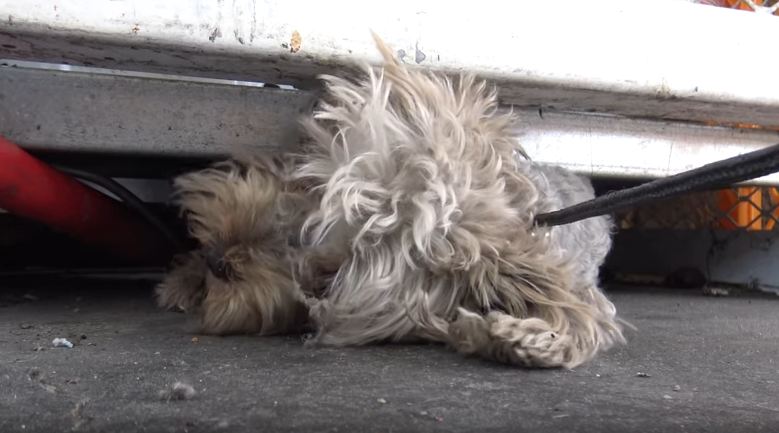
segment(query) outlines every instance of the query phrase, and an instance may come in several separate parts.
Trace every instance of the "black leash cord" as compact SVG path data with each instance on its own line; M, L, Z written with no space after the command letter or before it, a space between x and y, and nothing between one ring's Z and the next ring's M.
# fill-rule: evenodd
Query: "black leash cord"
M55 166L56 169L75 178L90 182L103 188L118 197L125 206L138 214L170 241L173 246L180 250L185 248L184 241L177 236L165 223L150 210L147 207L144 202L129 190L111 178L90 172L63 166Z
M779 143L762 149L705 165L698 168L656 180L631 188L611 192L587 201L555 211L537 215L534 222L539 225L551 226L567 224L592 217L611 213L633 207L648 202L667 198L701 190L725 187L735 183L757 178L779 171Z

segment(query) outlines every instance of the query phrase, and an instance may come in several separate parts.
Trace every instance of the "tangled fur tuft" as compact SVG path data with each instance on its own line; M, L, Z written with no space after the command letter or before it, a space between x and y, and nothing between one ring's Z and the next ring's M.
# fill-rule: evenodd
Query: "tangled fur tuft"
M611 245L611 222L603 216L556 228L534 228L532 216L593 197L588 181L560 168L531 163L512 133L516 116L499 109L496 91L468 74L455 79L403 66L394 57L390 49L377 39L385 64L381 69L368 68L359 82L331 76L323 77L328 91L314 115L302 123L310 139L302 153L274 159L246 157L177 179L180 205L188 215L191 233L204 247L184 258L157 290L160 304L198 311L205 331L274 333L312 327L312 344L356 345L382 341L428 340L446 343L463 353L525 366L576 366L623 339L614 308L598 287L598 269Z

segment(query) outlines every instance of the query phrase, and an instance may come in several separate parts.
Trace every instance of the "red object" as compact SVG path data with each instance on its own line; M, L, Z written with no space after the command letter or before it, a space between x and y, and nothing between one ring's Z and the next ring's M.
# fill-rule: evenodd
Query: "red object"
M0 137L0 208L13 214L40 222L85 243L102 249L133 263L155 263L167 257L171 251L164 238L152 228L120 203L60 172L37 159L12 142Z

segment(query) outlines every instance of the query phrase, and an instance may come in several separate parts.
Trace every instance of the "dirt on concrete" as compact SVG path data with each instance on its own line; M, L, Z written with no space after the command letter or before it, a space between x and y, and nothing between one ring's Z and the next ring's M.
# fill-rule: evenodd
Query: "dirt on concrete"
M628 332L629 343L576 370L525 370L464 357L438 345L386 345L344 349L303 347L301 337L208 336L192 334L183 314L159 311L151 302L150 283L104 282L94 283L49 283L32 288L0 287L0 432L78 431L83 432L252 432L257 431L346 432L469 431L544 432L779 432L779 300L762 298L710 298L691 291L622 289L610 292L622 316L639 329ZM53 347L53 338L67 338L75 347Z

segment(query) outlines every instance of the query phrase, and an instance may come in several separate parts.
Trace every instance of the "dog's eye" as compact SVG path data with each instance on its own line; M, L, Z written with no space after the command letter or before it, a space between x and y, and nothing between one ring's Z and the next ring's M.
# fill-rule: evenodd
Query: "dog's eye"
M224 255L213 250L211 250L206 255L206 262L209 269L213 276L221 280L226 281L231 280L234 274L233 270L229 263L224 259Z
M220 279L224 280L228 280L228 267L224 261L225 260L218 260L211 268L213 275Z

